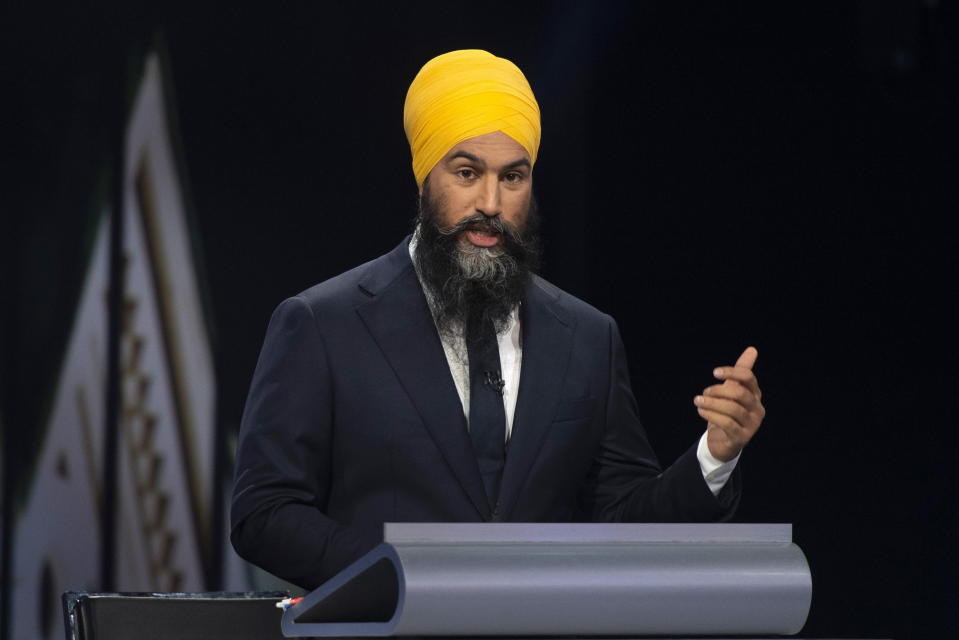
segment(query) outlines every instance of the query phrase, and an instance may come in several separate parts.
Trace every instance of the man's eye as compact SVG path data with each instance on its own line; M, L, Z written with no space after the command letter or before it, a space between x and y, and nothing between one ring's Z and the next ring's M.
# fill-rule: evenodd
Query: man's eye
M515 172L511 172L504 176L505 180L510 183L516 183L522 180L522 174Z
M475 176L475 172L471 169L461 169L456 172L459 176L465 179L470 179Z

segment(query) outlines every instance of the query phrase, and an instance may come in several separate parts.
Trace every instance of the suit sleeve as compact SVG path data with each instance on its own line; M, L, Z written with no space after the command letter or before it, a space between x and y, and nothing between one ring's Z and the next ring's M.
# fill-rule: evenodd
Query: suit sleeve
M310 307L299 297L285 300L273 314L257 364L240 427L231 511L231 540L239 556L290 582L308 588L316 587L377 544L368 534L344 526L325 515L331 480L332 380L324 346Z
M700 522L728 520L734 513L740 494L739 469L735 471L718 496L713 495L703 477L694 444L663 472L639 420L635 397L632 391L624 348L616 323L610 318L609 348L610 352L610 372L606 411L606 424L599 450L589 472L583 496L583 507L595 521L610 522Z

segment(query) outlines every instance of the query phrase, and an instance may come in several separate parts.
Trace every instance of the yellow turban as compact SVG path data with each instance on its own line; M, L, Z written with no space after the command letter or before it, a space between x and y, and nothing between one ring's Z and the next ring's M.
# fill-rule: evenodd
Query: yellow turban
M411 148L413 170L417 183L421 185L436 163L454 146L467 139L500 130L523 146L530 155L531 163L535 164L541 133L539 108L529 84L521 70L511 62L482 50L457 50L435 57L423 66L410 85L404 105L404 128Z

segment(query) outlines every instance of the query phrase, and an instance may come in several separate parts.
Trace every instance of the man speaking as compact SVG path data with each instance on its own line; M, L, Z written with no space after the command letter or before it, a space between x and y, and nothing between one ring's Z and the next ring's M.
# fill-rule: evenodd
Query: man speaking
M693 398L707 431L676 462L662 471L638 417L622 342L614 319L534 275L538 259L537 210L531 186L540 138L540 110L525 76L513 63L480 50L461 50L434 57L418 72L407 93L403 117L421 201L415 232L387 254L285 300L272 315L241 423L232 509L232 542L241 556L290 582L313 589L381 541L383 522L482 521L505 522L669 522L725 520L733 514L740 492L736 463L741 450L757 430L765 413L752 367L758 352L750 346L734 365L715 369L716 383Z

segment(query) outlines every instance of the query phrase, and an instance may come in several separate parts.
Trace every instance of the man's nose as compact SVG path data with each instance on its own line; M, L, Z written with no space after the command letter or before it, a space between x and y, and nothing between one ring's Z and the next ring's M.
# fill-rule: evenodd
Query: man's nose
M476 209L480 212L489 217L494 217L502 213L501 208L500 185L499 181L495 175L489 174L482 179L479 192L477 196Z

